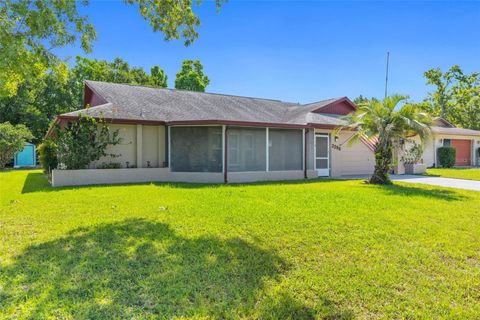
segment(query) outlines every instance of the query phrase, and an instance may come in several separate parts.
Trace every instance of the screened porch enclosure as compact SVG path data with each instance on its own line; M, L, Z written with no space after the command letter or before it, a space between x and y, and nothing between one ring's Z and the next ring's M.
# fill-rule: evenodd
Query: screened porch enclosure
M218 126L207 127L206 125L201 127L170 127L170 166L172 171L177 172L222 172L223 168L223 148L222 127Z
M169 165L172 172L226 172L238 172L299 171L304 169L304 129L288 129L223 126L171 126L169 130Z

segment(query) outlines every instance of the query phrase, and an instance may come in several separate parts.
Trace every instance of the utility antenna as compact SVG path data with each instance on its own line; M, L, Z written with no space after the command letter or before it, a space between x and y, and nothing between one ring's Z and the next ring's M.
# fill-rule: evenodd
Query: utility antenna
M387 52L386 69L385 87L385 99L387 96L388 81L389 65L389 57L390 53L388 52Z

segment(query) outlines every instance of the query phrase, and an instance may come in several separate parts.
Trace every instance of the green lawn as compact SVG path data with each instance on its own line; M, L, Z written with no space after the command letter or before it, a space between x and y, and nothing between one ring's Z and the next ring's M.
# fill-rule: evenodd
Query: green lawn
M52 189L40 171L0 171L0 318L61 319L170 318L249 318L272 319L434 318L477 319L480 311L480 193L407 184L382 187L364 184L360 181L325 181L239 185L153 184Z
M429 170L428 168L426 174L428 175L445 177L450 178L454 178L472 180L480 180L480 168L471 168L463 169L453 168L449 169L445 168L430 168Z

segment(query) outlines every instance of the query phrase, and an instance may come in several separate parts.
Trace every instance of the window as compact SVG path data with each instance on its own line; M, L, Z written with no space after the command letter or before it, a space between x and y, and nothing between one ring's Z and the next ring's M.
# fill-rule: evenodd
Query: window
M446 147L450 147L451 145L451 139L443 139L443 146Z
M222 172L222 127L171 127L170 147L171 169L174 172Z
M247 128L229 127L227 132L228 134L228 150L227 157L228 171L234 172L249 171L266 171L266 129Z
M303 170L303 139L301 130L273 129L269 129L269 170L272 171L299 170Z

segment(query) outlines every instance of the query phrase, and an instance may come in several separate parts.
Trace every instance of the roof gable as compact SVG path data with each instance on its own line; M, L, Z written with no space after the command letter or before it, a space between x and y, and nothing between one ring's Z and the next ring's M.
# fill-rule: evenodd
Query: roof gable
M451 128L455 128L455 126L451 123L445 119L441 117L437 117L433 119L433 124L438 127Z
M312 110L312 112L319 113L339 115L347 115L355 111L356 111L357 107L351 100L346 97L342 97L342 98L336 100L325 105L319 107L319 108Z

